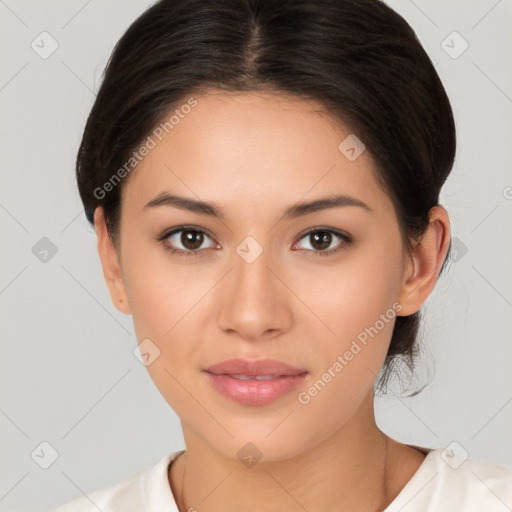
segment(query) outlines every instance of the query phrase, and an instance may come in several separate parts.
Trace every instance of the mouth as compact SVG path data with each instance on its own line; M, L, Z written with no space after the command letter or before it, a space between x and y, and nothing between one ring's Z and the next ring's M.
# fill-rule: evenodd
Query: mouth
M214 389L235 402L247 405L263 405L268 404L289 393L301 385L308 373L307 369L296 368L281 361L268 359L262 360L255 360L231 359L217 364L203 370L207 375Z
M287 376L295 376L307 372L305 368L296 368L282 361L273 359L249 360L239 358L235 358L220 362L205 369L207 372L218 375L230 375L234 377L246 378L264 378L261 380L268 380L274 377Z
M239 380L257 380L261 381L266 380L274 380L281 377L285 377L285 375L253 375L255 376L247 375L234 375L224 374Z

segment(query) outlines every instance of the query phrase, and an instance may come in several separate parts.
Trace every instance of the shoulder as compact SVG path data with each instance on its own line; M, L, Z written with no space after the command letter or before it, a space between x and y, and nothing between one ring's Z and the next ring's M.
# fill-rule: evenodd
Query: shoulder
M470 458L458 443L452 443L449 447L430 450L422 464L394 501L386 508L385 512L394 512L399 510L403 512L412 512L428 510L434 510L440 512L457 510L463 512L504 512L512 509L512 469L475 458ZM451 446L455 444L455 449Z
M104 512L148 512L159 509L164 509L170 512L177 511L173 495L168 482L167 470L170 463L182 453L182 450L165 455L156 464L146 467L131 475L113 483L83 495L58 507L52 512L96 512L100 510Z

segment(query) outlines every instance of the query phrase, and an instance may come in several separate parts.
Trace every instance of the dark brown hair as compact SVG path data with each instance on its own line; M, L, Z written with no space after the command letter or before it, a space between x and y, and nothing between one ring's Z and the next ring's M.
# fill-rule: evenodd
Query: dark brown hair
M87 219L92 223L95 207L103 205L110 235L118 242L121 191L129 176L125 166L137 148L160 122L190 96L211 89L271 92L317 102L335 119L340 119L364 144L377 166L377 179L393 201L406 250L411 251L411 240L418 240L427 227L429 210L438 203L440 190L453 166L456 146L454 121L449 100L433 65L412 29L402 17L379 0L160 0L143 13L128 29L116 45L105 70L102 83L87 121L77 157L76 176ZM404 365L413 370L421 311L413 315L397 317L388 353L378 381L377 389L384 390L393 366Z

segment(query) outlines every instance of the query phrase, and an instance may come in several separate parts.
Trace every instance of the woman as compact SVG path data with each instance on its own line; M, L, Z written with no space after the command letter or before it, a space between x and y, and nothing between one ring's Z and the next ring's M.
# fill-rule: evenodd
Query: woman
M165 456L155 465L58 508L59 512L94 510L111 511L344 511L505 510L512 505L512 470L465 457L456 451L405 445L382 433L376 425L373 405L374 389L384 389L391 374L403 365L413 368L420 309L434 288L450 252L450 227L447 212L438 202L440 190L452 168L455 152L455 127L449 100L432 64L409 25L380 0L160 0L136 20L116 45L87 123L77 160L77 181L87 217L95 227L105 280L116 308L132 316L142 359L159 391L181 419L186 449Z

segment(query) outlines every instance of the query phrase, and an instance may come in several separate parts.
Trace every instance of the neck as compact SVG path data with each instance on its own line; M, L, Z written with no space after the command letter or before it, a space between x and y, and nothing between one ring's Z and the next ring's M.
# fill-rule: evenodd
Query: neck
M397 464L405 447L408 452L413 450L397 443L382 433L376 425L373 412L373 400L365 402L351 422L322 441L292 458L275 461L261 461L250 467L246 467L237 459L226 458L213 449L190 431L184 428L187 450L170 467L169 480L180 511L225 512L227 502L231 511L250 512L257 510L268 512L297 509L323 511L381 511L391 502L424 459L417 451L415 455L409 453L405 464Z

